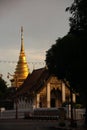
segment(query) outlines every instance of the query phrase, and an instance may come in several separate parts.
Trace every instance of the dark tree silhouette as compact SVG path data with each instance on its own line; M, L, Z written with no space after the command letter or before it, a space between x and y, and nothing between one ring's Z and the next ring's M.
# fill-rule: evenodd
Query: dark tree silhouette
M7 85L6 81L1 78L3 77L0 77L0 100L5 98L5 95L7 91Z
M78 92L79 92L80 96L82 100L82 102L86 107L87 109L87 85L86 81L87 67L87 61L86 63L87 55L87 46L86 48L87 40L87 4L87 0L74 0L74 1L71 6L71 7L66 8L66 11L70 11L71 15L72 15L70 18L70 29L68 34L62 38L59 38L53 46L47 51L46 56L46 65L47 65L50 72L51 73L55 74L55 75L64 80L65 79L69 81L71 88ZM87 125L87 121L86 119L86 123ZM87 113L86 114L87 116Z
M71 17L69 18L70 24L70 33L78 34L79 33L80 34L81 32L81 35L86 35L87 33L87 0L74 0L74 1L71 6L72 7L68 7L67 6L66 11L69 11L71 13Z

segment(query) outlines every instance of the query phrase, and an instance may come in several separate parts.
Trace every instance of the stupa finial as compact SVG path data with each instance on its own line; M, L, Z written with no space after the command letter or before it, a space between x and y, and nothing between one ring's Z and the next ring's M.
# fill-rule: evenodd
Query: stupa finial
M23 26L21 26L21 51L24 51L24 43L23 30Z

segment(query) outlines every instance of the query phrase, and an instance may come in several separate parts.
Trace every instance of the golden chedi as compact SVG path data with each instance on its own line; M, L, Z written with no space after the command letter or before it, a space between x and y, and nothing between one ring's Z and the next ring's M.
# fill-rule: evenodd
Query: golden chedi
M23 31L23 27L21 27L21 47L20 52L19 59L17 63L13 78L12 83L12 87L14 87L18 88L24 81L28 75L29 74L29 70L28 65L26 59L24 48L24 42Z

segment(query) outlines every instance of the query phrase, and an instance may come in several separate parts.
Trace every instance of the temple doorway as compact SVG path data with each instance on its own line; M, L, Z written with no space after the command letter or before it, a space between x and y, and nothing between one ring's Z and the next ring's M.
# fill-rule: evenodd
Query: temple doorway
M55 98L52 98L51 101L51 107L56 107L56 102Z

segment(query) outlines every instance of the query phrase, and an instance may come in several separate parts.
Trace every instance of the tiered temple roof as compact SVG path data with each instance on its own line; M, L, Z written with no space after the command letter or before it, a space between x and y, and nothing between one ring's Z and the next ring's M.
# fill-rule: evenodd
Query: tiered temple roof
M24 82L18 90L16 94L19 96L24 94L25 95L29 94L30 96L33 92L37 93L36 92L41 89L44 84L48 79L50 76L49 71L48 73L48 68L47 70L45 66L44 68L36 69L38 70L33 70L33 72L29 75L27 77Z

